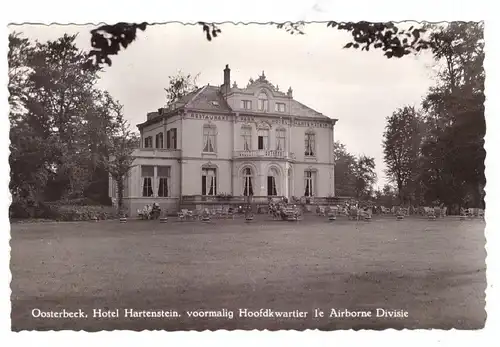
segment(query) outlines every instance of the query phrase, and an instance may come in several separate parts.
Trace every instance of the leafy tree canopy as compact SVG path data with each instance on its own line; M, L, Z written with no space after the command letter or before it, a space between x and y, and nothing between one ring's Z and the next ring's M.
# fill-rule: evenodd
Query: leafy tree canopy
M419 24L406 28L402 25L391 22L385 22L375 23L363 21L359 22L340 22L330 21L326 23L327 27L348 32L352 35L352 40L343 47L363 50L378 49L382 50L387 58L399 58L422 50L435 49L441 37L437 36L426 37L425 33L433 30L432 26ZM136 39L138 30L144 31L149 24L145 22L140 24L132 23L119 23L112 25L103 25L91 31L91 41L92 49L89 54L89 64L98 65L104 64L112 65L110 56L118 54L121 49L125 49ZM198 22L207 40L210 41L220 35L222 31L217 23ZM292 34L304 35L304 22L286 22L284 23L269 23L283 29Z

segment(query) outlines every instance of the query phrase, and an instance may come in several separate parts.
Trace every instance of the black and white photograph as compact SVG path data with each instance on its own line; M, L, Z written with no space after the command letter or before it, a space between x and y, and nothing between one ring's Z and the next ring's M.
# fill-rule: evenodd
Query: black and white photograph
M187 23L114 22L90 24L11 24L8 28L8 98L9 112L11 331L96 331L317 330L321 331L406 329L479 330L486 327L486 259L485 214L496 214L486 206L485 145L485 56L484 21L419 22L415 21L297 21L258 23L209 22L200 20Z

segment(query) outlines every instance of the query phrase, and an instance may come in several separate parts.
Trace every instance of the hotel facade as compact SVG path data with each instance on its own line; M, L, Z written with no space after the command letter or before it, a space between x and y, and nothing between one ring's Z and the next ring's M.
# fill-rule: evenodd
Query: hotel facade
M223 74L223 83L220 87L207 85L185 96L168 107L147 114L147 121L137 125L141 138L141 147L134 151L134 165L125 180L124 203L130 216L134 215L147 204L158 203L162 209L173 212L179 210L183 205L210 203L223 199L227 201L242 199L249 196L262 200L268 197L307 198L334 196L334 162L333 158L334 130L337 119L330 118L296 101L290 87L285 94L267 80L264 73L255 80L250 79L246 88L239 88L234 82L231 86L230 68L226 65ZM116 182L110 181L110 197L116 198Z

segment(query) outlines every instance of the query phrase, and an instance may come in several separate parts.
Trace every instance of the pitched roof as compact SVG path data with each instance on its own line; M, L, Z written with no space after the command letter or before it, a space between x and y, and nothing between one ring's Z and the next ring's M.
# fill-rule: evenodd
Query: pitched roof
M326 116L323 114L299 102L295 100L291 100L291 108L292 114L296 115L300 117L313 118L325 118L330 119L330 117Z
M184 107L189 108L200 110L214 111L225 112L232 112L232 110L227 103L219 89L219 87L207 85L192 93L188 94L183 99L186 103Z

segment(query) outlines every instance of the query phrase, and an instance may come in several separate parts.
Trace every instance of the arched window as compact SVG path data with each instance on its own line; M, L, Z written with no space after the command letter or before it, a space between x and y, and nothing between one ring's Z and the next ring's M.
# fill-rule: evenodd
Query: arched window
M315 132L311 130L307 130L305 134L305 156L310 157L315 157L316 155L316 149Z
M252 136L252 129L251 127L247 125L243 125L241 128L241 133L243 148L244 151L250 151L252 148L251 140Z
M267 94L263 92L261 92L258 97L258 110L261 111L268 111L269 102L268 99Z
M251 168L247 167L243 169L243 195L246 196L252 196L253 194L253 173Z
M279 151L285 151L286 145L286 130L282 128L278 128L276 131L276 150Z
M211 124L205 124L203 127L203 152L213 153L216 152L216 132L217 130L215 125Z
M278 172L276 168L270 168L268 173L267 182L267 195L270 196L276 196L278 195L277 188L277 184L279 176Z

